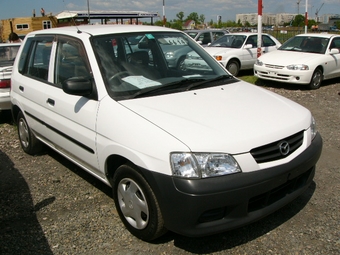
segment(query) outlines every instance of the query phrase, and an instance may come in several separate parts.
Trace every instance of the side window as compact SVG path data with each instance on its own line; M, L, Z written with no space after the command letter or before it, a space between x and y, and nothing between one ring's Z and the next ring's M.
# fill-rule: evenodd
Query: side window
M215 40L224 35L224 33L222 32L214 32L212 33L213 35L213 39Z
M253 36L249 36L247 40L246 44L251 44L252 46L252 48L256 48L257 46L257 35L251 35Z
M56 59L54 79L54 84L60 85L66 80L70 78L81 77L86 78L91 76L91 72L89 67L88 60L85 50L81 42L77 40L62 37L58 39L58 44L56 54Z
M330 49L334 48L338 48L340 51L340 38L334 38L330 45Z
M206 44L211 43L211 37L210 32L206 32L202 33L198 38L198 42L199 41L203 42L201 43L205 45Z
M23 70L23 74L30 76L37 79L47 81L48 79L50 62L50 58L53 38L40 38L38 37L33 40L29 51L27 69Z
M270 37L266 36L262 36L262 45L265 47L275 46L276 45L275 43Z

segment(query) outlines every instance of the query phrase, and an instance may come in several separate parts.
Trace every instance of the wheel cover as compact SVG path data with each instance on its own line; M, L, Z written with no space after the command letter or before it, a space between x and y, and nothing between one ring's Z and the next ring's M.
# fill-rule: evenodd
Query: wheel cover
M20 141L23 146L23 147L27 148L29 145L29 132L28 127L26 123L23 119L20 119L18 124L18 128Z
M228 65L228 70L231 74L235 76L238 72L238 67L236 63L233 62Z
M119 183L117 189L117 193L120 209L128 223L133 227L140 230L146 228L149 220L149 211L148 206L145 195L142 190L138 185L138 184L131 179L127 178L123 178Z
M320 72L316 72L313 76L312 81L312 86L314 87L318 87L320 85L321 81L321 74Z

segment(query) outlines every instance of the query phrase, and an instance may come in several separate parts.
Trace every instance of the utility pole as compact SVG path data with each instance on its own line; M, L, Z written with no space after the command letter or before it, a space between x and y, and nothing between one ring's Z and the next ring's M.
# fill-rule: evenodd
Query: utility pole
M306 0L305 13L305 33L307 33L308 25L308 0Z
M166 23L165 12L165 0L163 0L163 26L164 28Z
M257 48L257 58L261 56L262 52L262 8L263 10L262 0L258 0L258 31Z

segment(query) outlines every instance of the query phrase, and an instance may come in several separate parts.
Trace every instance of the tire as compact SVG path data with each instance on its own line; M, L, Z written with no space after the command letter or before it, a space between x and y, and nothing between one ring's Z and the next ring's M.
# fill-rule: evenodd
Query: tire
M239 72L240 68L240 67L239 63L235 60L230 60L226 66L226 68L233 76L237 76Z
M121 165L116 171L113 177L113 196L116 208L121 219L125 226L129 231L132 234L138 238L147 241L151 241L163 235L166 231L164 224L162 215L156 198L151 188L142 175L138 171L136 168L129 165Z
M28 125L28 124L22 112L19 112L18 116L17 117L17 125L18 135L21 146L21 147L27 154L34 155L38 153L42 150L42 144L35 136L32 132Z
M319 68L317 68L314 72L311 79L309 86L310 89L316 89L320 88L323 78L323 73L321 69Z

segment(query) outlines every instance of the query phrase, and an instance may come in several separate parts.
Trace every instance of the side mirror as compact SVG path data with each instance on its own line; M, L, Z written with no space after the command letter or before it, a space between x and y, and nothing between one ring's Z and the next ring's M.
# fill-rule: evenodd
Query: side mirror
M331 56L332 55L335 54L339 54L339 49L336 48L332 48L330 51Z
M81 96L85 96L87 97L91 95L93 91L93 88L91 80L87 78L79 77L73 77L63 82L62 87L63 91L68 94L73 95Z

